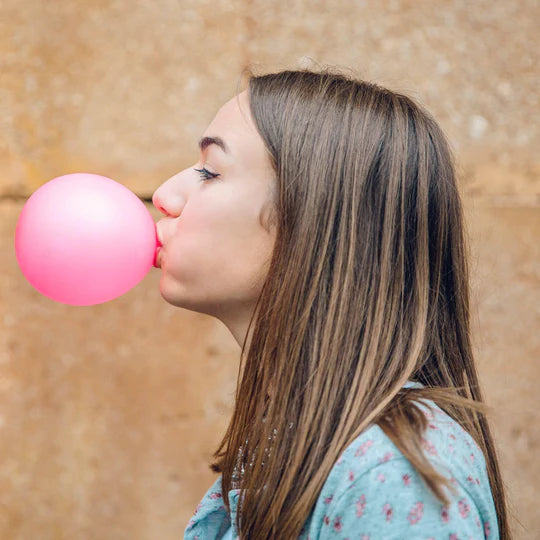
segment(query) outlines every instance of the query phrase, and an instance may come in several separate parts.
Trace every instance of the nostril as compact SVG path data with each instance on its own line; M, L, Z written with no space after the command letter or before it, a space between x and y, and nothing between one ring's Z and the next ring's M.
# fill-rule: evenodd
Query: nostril
M157 195L155 194L152 198L152 202L155 208L166 217L178 217L182 212L185 202L184 198L178 195L174 194L167 194L164 196Z
M155 199L154 198L153 203L154 207L161 213L165 215L166 216L168 216L168 213L160 203Z

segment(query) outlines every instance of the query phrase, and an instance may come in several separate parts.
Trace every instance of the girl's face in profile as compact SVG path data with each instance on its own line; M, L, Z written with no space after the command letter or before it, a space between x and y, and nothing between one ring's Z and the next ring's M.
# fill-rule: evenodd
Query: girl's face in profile
M275 237L274 230L268 231L261 222L265 211L270 208L274 174L265 146L252 120L247 93L243 92L222 107L206 130L200 142L200 156L195 165L180 172L161 185L153 195L153 204L166 216L157 223L158 235L163 246L158 254L156 265L161 268L160 291L165 300L173 305L216 316L226 323L237 324L234 320L250 316L266 276Z

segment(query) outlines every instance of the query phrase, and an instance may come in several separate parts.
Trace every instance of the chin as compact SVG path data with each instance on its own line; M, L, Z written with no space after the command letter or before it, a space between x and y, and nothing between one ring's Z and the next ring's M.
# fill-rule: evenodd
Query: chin
M180 291L178 285L170 280L165 274L162 274L159 285L159 287L162 298L170 304L177 307L184 307L183 296Z
M190 298L184 289L176 282L172 282L163 275L160 281L160 292L163 299L168 303L176 307L203 314L213 315L212 311L207 304L192 297Z

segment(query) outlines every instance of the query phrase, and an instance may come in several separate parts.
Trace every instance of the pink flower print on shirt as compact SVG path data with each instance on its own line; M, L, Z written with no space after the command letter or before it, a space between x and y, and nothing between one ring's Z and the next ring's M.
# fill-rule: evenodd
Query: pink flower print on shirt
M356 503L356 516L358 517L362 517L366 504L366 498L364 494L362 494Z
M449 540L459 540L458 536L456 535L458 534L453 533L449 535Z
M222 494L219 492L212 492L209 497L214 500L218 499L222 497Z
M348 478L351 483L354 479L354 473L351 469L348 474Z
M480 483L479 479L478 478L474 478L470 475L465 479L470 483L479 485Z
M449 521L449 515L448 508L447 506L443 506L441 509L441 518L444 523L448 523Z
M485 521L487 522L484 522L484 534L486 538L488 538L490 534L490 525L489 521Z
M390 522L393 516L393 510L390 504L388 503L387 503L383 506L382 511L382 512L385 516L385 520Z
M340 532L342 529L341 516L339 516L334 520L333 527L336 532Z
M437 455L437 451L434 445L429 441L423 438L421 439L423 448L425 449L428 454L433 455Z
M373 441L371 439L361 444L355 453L355 457L361 456L365 455L365 454L369 448L373 445Z
M403 475L402 478L404 485L406 486L410 485L411 480L411 476L407 473Z
M333 495L331 495L329 496L324 498L324 502L325 504L329 504L333 499Z
M423 515L423 503L421 502L417 502L413 507L409 513L407 517L408 520L411 525L418 523L421 519Z
M465 499L461 499L458 503L458 509L460 514L462 518L466 518L470 512L470 508Z
M329 516L325 515L323 518L323 522L325 525L329 525L330 521L330 520Z
M382 483L384 483L386 478L384 474L385 473L379 473L377 476L377 480Z
M383 457L379 459L379 463L383 463L387 462L391 460L393 456L393 453L391 452L386 452Z

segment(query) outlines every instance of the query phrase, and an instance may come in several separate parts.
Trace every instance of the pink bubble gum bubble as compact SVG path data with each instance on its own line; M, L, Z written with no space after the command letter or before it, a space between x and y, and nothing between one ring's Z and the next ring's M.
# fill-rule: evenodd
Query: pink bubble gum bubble
M76 173L58 177L48 182L35 191L23 207L17 223L15 238L15 248L17 260L22 272L31 285L44 295L58 302L73 305L93 305L109 301L129 291L143 279L153 265L157 244L156 228L153 219L142 201L126 187L106 177L88 173Z

